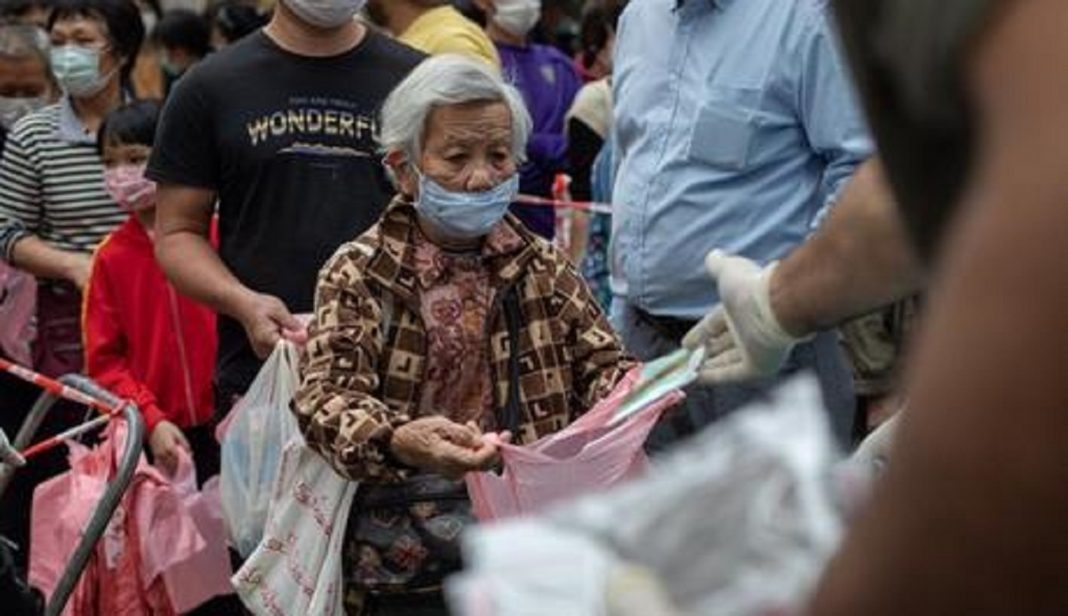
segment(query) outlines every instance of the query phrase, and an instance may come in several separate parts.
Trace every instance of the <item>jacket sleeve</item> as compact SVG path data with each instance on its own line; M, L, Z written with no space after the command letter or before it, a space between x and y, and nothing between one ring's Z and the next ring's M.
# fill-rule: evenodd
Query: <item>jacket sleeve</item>
M561 306L561 319L570 326L568 342L571 347L573 360L572 366L575 388L582 407L578 410L583 413L610 393L628 372L638 364L625 350L621 341L609 323L606 315L573 265L562 255L557 255L559 266L554 291Z
M315 314L309 328L309 338L301 363L302 382L294 398L293 409L307 443L318 452L341 474L349 479L382 482L396 482L406 477L407 469L395 461L390 453L389 445L394 429L410 420L407 416L393 412L374 395L379 390L378 362L383 344L383 334L379 326L382 316L381 304L372 298L360 267L353 258L354 246L348 245L328 262L320 275L316 296Z
M86 373L99 384L121 398L129 400L136 404L144 418L146 426L146 437L151 435L154 428L167 417L158 404L156 397L148 387L134 376L129 367L127 355L128 342L121 326L121 317L108 279L107 266L99 257L100 251L94 261L83 299L83 341L85 352Z

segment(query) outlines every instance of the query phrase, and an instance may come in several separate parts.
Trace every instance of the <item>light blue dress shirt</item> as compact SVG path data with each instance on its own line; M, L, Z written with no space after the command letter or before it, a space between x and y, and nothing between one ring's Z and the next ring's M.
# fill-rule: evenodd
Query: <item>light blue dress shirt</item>
M614 71L616 174L611 258L613 294L655 315L698 319L717 301L714 285L705 272L702 259L711 248L720 248L766 263L784 257L810 234L821 214L873 148L823 0L632 0L620 23Z

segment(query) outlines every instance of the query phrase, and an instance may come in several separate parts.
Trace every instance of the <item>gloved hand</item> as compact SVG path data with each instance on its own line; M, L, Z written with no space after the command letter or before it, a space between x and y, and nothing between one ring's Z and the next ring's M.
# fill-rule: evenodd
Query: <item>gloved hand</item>
M25 466L26 460L12 446L3 430L0 430L0 462L8 464L17 467Z
M776 264L763 268L749 259L729 255L719 250L713 250L706 258L705 265L712 278L717 281L721 302L682 340L685 347L695 350L703 346L706 350L706 358L700 369L698 380L705 385L748 380L773 375L779 370L793 346L804 339L792 336L781 326L770 305L769 283Z

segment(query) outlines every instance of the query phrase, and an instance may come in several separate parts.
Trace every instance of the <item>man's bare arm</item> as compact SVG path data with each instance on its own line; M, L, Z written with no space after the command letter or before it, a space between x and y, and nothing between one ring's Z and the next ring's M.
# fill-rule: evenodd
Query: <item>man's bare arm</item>
M829 328L851 317L866 313L917 292L923 284L923 271L908 239L898 214L895 202L877 160L871 160L860 167L841 195L839 201L825 223L815 235L779 264L770 280L770 296L772 309L784 328L793 335L803 335Z
M222 261L210 242L210 231L215 195L208 190L163 184L159 190L159 204L156 223L156 254L162 268L177 288L185 294L241 322L257 355L265 357L284 333L299 339L303 328L279 299L250 289L241 283Z

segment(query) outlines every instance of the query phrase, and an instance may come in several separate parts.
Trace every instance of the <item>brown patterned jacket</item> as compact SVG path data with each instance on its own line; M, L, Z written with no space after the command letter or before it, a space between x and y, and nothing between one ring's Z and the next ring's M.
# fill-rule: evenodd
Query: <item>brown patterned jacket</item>
M389 455L388 446L393 430L411 420L418 407L426 361L426 334L420 315L420 284L414 268L412 234L416 232L416 212L410 204L398 199L390 205L380 222L354 241L343 245L321 271L316 294L316 309L301 367L302 381L292 406L307 442L347 478L389 483L404 479L409 473ZM519 352L520 395L523 421L517 440L527 443L562 429L609 392L634 364L583 280L565 256L509 215L504 230L520 240L483 248L494 296L487 319L489 355L493 375L495 408L501 408L509 390L509 341L501 303L507 290L514 286L518 292L521 319ZM382 322L389 323L389 332L382 332Z

